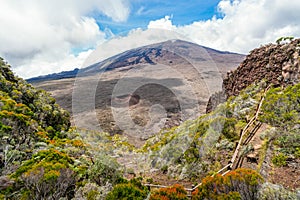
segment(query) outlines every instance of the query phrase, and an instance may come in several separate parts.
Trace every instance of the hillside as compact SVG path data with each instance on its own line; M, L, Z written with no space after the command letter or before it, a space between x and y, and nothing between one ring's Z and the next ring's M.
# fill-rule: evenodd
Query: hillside
M22 79L15 77L10 70L10 66L5 63L1 57L0 64L1 66L0 71L1 85L0 83L1 103L0 120L1 140L1 148L0 152L5 153L3 152L13 151L16 155L20 156L21 160L30 158L36 142L43 142L45 138L64 137L62 132L68 131L70 124L70 118L69 113L59 107L55 102L54 98L44 91L36 89ZM1 155L1 166L5 165L4 169L10 170L6 159L4 160L5 156Z
M300 147L299 118L300 85L299 80L299 50L300 40L296 39L282 44L270 44L253 50L240 65L237 69L229 73L223 83L225 98L218 94L213 96L222 98L212 112L192 121L188 121L177 127L170 130L163 130L159 134L148 140L143 150L151 152L149 158L152 168L164 169L166 174L182 179L198 179L214 173L229 163L229 168L250 168L259 172L264 179L266 188L270 193L264 197L260 195L260 199L299 199L300 175L300 162L299 151ZM284 186L290 190L298 191L298 196L290 194L278 185ZM269 185L272 183L277 185Z
M300 83L297 75L298 71L299 51L300 40L296 39L284 44L266 45L252 51L237 69L228 74L223 83L225 98L208 113L195 118L184 121L180 125L162 129L151 135L140 146L130 143L133 141L125 134L111 134L107 132L71 127L68 113L59 107L46 91L38 90L23 80L14 76L9 67L1 58L1 110L0 114L1 152L0 199L127 199L149 199L153 200L166 199L244 199L275 200L300 198L300 106ZM292 65L287 73L293 78L283 81L273 82L273 80L280 80L287 75L286 67L279 67L273 70L265 70L265 63L260 60L276 61L274 57L288 55L280 60L291 60ZM254 71L245 75L245 86L240 87L239 75L249 71L248 66L253 66ZM269 45L276 49L274 54L268 54ZM291 53L279 54L286 49ZM262 72L265 78L252 78L261 77ZM226 87L229 82L232 87ZM236 75L235 79L229 78Z
M70 198L74 197L75 183L79 184L82 181L80 177L85 174L90 165L89 154L84 143L74 129L70 127L70 117L69 113L61 108L50 94L45 91L37 89L22 79L15 76L6 62L0 57L0 134L1 138L0 143L0 199L60 199L61 197Z
M116 183L124 183L128 181L123 178L122 168L112 157L111 149L119 149L114 146L116 140L105 133L91 132L86 133L93 139L92 141L87 138L83 139L85 130L78 130L74 127L70 127L70 114L59 106L56 101L50 94L43 90L37 89L22 79L15 76L6 62L0 57L0 134L1 138L0 143L0 199L22 199L26 200L33 199L87 199L96 199L92 196L98 196L98 199L103 199ZM105 150L96 146L91 145L96 137L106 145Z

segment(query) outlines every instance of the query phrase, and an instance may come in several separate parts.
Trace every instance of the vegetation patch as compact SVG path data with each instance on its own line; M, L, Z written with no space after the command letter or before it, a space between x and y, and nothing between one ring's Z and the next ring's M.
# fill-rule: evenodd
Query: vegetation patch
M244 169L240 168L240 169L235 170L228 173L225 176L217 175L213 177L207 177L202 180L202 185L197 188L193 193L193 198L191 198L195 200L202 199L212 199L210 200L219 199L257 199L256 195L260 185L263 181L263 179L256 171L248 169Z
M182 186L178 184L174 184L176 185L167 188L163 188L156 190L151 193L150 200L188 200L187 193L183 186Z
M105 199L108 200L127 200L131 199L138 200L145 200L149 192L147 188L148 187L143 186L140 179L133 179L129 181L124 180L124 183L117 184L112 190L113 191L109 192Z

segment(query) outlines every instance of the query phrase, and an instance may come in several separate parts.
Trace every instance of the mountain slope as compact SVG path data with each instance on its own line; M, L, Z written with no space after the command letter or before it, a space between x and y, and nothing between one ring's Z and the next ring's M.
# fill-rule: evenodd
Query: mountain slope
M70 124L70 120L69 113L62 109L55 103L55 99L43 90L37 90L23 80L14 76L10 70L10 66L5 63L1 57L0 62L0 94L1 92L0 127L2 140L1 141L1 152L4 152L4 148L6 148L17 151L23 151L27 148L32 148L33 146L32 140L38 139L42 134L46 137L52 138L61 132L69 130Z
M37 81L31 82L36 86L44 89L50 92L56 98L58 103L70 112L74 111L74 95L72 99L72 92L77 98L75 102L82 102L81 106L77 106L73 115L74 123L78 126L90 129L99 130L99 124L101 129L112 134L119 133L123 133L138 143L141 138L144 139L158 130L155 126L164 127L171 127L175 125L179 125L182 121L196 117L205 112L205 109L209 95L221 89L222 78L228 70L234 69L244 57L243 55L219 51L204 47L191 43L178 40L174 40L130 50L108 59L100 63L93 64L92 66L79 70L77 78L60 78L59 80L43 81L43 78ZM132 124L128 127L116 119L113 112L117 112L116 116L125 116L124 112L129 112L130 116L128 120ZM130 129L143 131L139 136L132 136ZM151 109L153 105L161 105L163 110ZM96 107L96 115L98 120L94 120L93 107ZM128 110L122 110L118 103L124 103L123 107ZM151 122L151 116L159 120ZM97 93L91 95L94 89ZM73 111L72 108L72 101L73 99Z
M244 57L244 55L228 52L220 51L188 42L179 40L174 40L165 42L146 46L126 51L100 62L94 64L81 70L81 73L84 72L87 74L91 73L97 73L101 72L100 68L107 63L109 63L105 70L112 70L123 67L132 66L139 64L148 64L153 65L157 63L161 63L170 64L181 61L180 59L169 53L180 53L173 48L181 49L190 49L184 52L188 58L187 52L193 54L197 54L197 49L199 51L200 47L203 49L198 54L198 55L194 55L196 59L202 60L206 59L207 55L200 55L204 51L209 55L209 59L213 60L217 64L220 71L224 76L227 71L234 69L232 68L236 67L231 64L236 64L240 62ZM70 71L65 71L57 73L35 77L26 80L30 83L34 83L46 81L51 80L55 80L69 78L75 78L80 69L77 68Z
M12 72L9 65L0 57L0 199L58 199L62 197L70 197L70 193L74 193L74 185L82 171L83 164L78 160L77 164L74 163L74 159L84 155L85 149L84 143L77 137L70 127L70 116L68 112L64 110L55 103L55 99L48 93L42 90L36 89L21 78L16 77Z
M254 199L299 199L300 182L298 178L300 170L300 132L299 125L300 113L299 104L300 100L299 67L298 63L300 59L299 38L285 44L277 44L263 46L251 52L240 66L225 78L224 85L231 81L233 87L226 87L229 96L210 113L202 116L195 120L185 122L179 126L167 130L163 130L148 140L141 150L147 154L147 167L153 171L157 168L156 180L165 183L167 178L161 178L171 176L178 180L183 179L202 180L205 176L218 173L220 169L229 165L222 173L237 168L250 168L259 171L265 182L261 187L261 191L255 194ZM198 187L207 195L209 190L222 192L225 185L217 182L223 180L218 176L209 188ZM266 69L263 60L277 63L275 71ZM270 46L277 50L270 54L268 50ZM213 178L209 176L203 184L210 182ZM242 80L246 84L240 89ZM245 78L239 80L238 75ZM288 72L286 65L290 64ZM281 53L288 49L288 53ZM275 58L280 57L279 62ZM233 159L236 151L236 159ZM295 191L293 193L287 190Z

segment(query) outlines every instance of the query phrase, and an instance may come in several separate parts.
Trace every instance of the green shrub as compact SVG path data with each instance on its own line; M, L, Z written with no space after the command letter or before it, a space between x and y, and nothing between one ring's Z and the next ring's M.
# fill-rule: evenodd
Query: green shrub
M239 134L236 133L235 126L237 122L238 121L234 118L224 118L222 119L223 121L223 128L222 133L225 137L231 141L233 141L237 139L238 139ZM218 120L220 120L219 118Z
M294 154L296 158L300 158L300 147L296 147L298 148L295 148L295 153Z
M293 125L298 123L300 118L299 112L300 110L300 104L298 103L300 100L300 84L288 87L282 91L281 88L274 88L269 90L263 103L262 107L263 115L260 116L260 120L267 123L271 124L273 126L280 127L286 130L290 130Z
M83 179L88 163L83 168L81 163L74 164L74 160L71 156L71 152L79 152L72 155L77 158L81 159L81 156L86 149L81 141L68 138L68 132L70 125L70 118L69 113L62 109L56 104L54 99L45 91L36 89L21 78L16 77L12 72L9 65L0 57L0 160L0 177L10 176L14 183L5 193L10 199L55 199L66 198L71 199L75 188L75 183L79 173ZM59 150L64 148L64 151Z
M33 155L32 158L22 163L22 164L11 177L18 179L19 180L19 184L24 186L24 191L26 191L31 198L35 197L38 199L46 198L50 198L58 199L62 197L66 197L70 190L72 190L75 188L71 188L75 185L76 177L76 173L72 169L73 159L66 154L60 151L54 149L42 150Z
M55 102L55 99L53 98L45 91L36 89L21 78L16 77L12 72L9 65L0 57L0 139L0 167L1 165L0 175L7 175L13 172L18 167L21 162L31 158L32 154L35 150L35 143L41 142L48 143L50 139L65 138L68 136L64 133L70 128L70 118L69 113L60 108ZM22 156L12 156L8 155L12 153L15 155L16 152L23 152Z
M161 169L161 170L165 175L168 171L168 165L164 165Z
M95 200L96 198L99 194L99 192L95 190L92 190L87 193L87 198L86 196L87 200Z
M280 153L278 154L274 156L273 155L272 162L273 164L280 167L282 166L286 166L286 164L287 156L282 153Z
M120 170L120 166L115 160L108 156L104 154L102 154L97 157L94 163L90 168L88 172L89 179L96 183L100 186L104 185L108 182L114 185L122 181L122 174Z
M296 130L295 132L291 131L280 133L279 137L275 138L274 144L279 147L280 147L280 152L281 152L287 155L294 155L295 157L299 157L300 145L300 135L298 131Z
M258 199L261 200L294 200L298 199L296 193L294 193L285 189L283 186L272 184L267 182L263 184L259 190L258 195Z
M126 183L117 184L113 189L111 192L109 192L105 199L108 200L144 200L147 196L149 191L148 190L145 186L142 185L140 181L136 179L133 179Z

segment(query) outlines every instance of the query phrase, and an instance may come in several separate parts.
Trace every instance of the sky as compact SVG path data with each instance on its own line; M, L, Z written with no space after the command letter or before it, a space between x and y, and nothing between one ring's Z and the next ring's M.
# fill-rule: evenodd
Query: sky
M97 60L90 59L90 62L86 62L92 53L98 50L98 61L109 57L126 50L140 46L176 38L188 40L198 44L220 50L246 54L252 49L271 42L275 42L280 36L289 36L300 37L300 0L294 0L171 0L109 0L53 0L49 1L43 0L0 0L0 54L12 67L13 71L21 77L26 78L83 67Z

